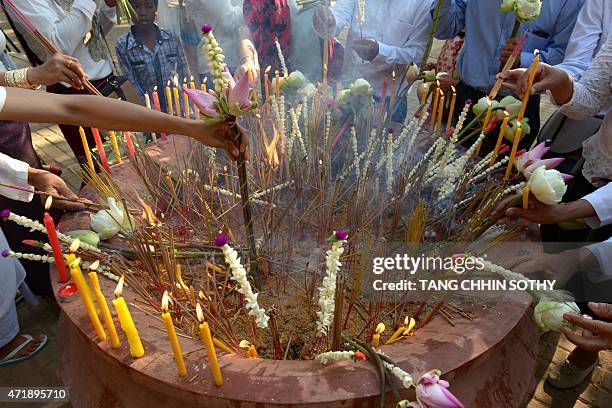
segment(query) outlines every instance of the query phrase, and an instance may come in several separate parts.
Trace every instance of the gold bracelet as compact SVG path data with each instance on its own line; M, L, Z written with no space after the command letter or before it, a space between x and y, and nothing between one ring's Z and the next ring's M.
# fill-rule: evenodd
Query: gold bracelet
M39 85L35 86L30 83L27 78L27 73L30 68L26 68L15 70L5 72L5 80L7 87L15 87L29 89L38 89L42 86Z

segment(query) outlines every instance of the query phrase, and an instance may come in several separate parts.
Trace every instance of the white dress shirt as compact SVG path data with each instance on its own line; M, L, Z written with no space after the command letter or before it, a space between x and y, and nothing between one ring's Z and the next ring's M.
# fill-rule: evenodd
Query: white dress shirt
M112 73L112 65L106 58L95 62L90 54L87 46L83 41L92 28L92 19L97 10L100 9L100 22L103 32L107 32L113 25L116 18L115 8L108 7L104 0L100 0L100 6L95 0L76 0L67 12L53 0L13 0L14 4L29 21L35 27L62 53L73 56L78 59L90 80L102 79ZM13 20L32 49L42 61L48 59L48 53L27 30L22 30L19 18L10 13Z
M590 202L596 213L597 217L586 220L590 227L596 229L607 225L612 224L612 183L609 183L581 199ZM586 247L598 260L600 269L599 271L589 271L589 278L594 282L600 282L608 279L612 279L612 238L601 243L593 244Z
M380 95L384 78L390 78L394 68L399 78L405 71L406 66L413 62L419 65L424 54L432 20L430 10L433 0L382 0L365 2L365 17L364 26L360 27L358 23L356 0L338 0L332 10L336 20L336 30L332 34L336 35L345 27L349 26L349 33L345 58L345 71L351 81L363 77L371 83L378 95ZM379 44L379 55L370 62L365 61L351 49L351 43L362 36L375 38Z
M564 61L556 67L562 69L576 80L577 82L591 64L595 56L605 42L610 32L610 28L612 24L612 2L609 0L587 0L584 4L579 14L565 52Z

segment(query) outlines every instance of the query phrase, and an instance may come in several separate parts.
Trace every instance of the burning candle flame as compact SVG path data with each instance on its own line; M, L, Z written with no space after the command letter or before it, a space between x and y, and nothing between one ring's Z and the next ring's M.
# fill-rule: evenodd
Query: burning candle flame
M80 238L79 239L78 237L74 239L69 248L69 252L71 253L75 253L79 248L81 243Z
M169 295L167 290L163 293L161 304L163 310L166 312L168 311Z
M158 85L154 86L153 91L154 92L158 91L157 90L157 86Z
M196 305L196 311L197 317L200 322L202 322L204 321L204 317L200 303L198 302Z
M45 202L45 210L49 210L51 207L53 200L51 196L48 196Z
M250 342L246 340L242 340L239 345L240 348L248 348L252 345L251 344Z
M376 331L377 334L379 334L383 333L386 327L384 323L383 324L382 322L378 324L375 331Z
M122 293L125 277L125 275L122 275L118 282L118 283L114 292L114 294L116 297L120 297Z
M407 326L409 322L409 316L406 316L404 320L404 326Z
M94 271L98 269L100 264L100 262L99 260L95 260L88 268L89 270Z
M267 76L271 70L272 67L270 65L264 70L266 71L264 71Z
M457 92L456 91L455 87L451 85L451 87L453 94Z
M202 290L200 290L198 294L199 297L204 300L205 298L205 296Z
M81 258L79 258L81 257L77 258L73 261L70 264L71 267L75 267L79 266L81 262Z

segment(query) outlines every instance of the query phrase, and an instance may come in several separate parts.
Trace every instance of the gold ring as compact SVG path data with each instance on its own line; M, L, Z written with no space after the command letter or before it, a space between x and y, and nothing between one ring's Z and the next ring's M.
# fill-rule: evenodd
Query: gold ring
M70 68L74 61L72 60L67 60L66 65L69 69Z

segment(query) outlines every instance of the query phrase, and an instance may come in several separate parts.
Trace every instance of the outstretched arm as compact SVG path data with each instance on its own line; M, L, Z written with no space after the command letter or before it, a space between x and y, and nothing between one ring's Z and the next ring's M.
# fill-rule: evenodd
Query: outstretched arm
M213 125L206 125L202 121L186 119L169 115L134 104L103 97L84 95L60 95L13 88L0 88L6 92L6 100L0 114L0 120L10 120L77 125L107 129L114 129L130 131L142 131L174 133L189 136L211 147L224 148L233 159L237 159L240 151L244 152L246 148L246 137L240 138L243 142L239 148L233 143L234 137L229 123L223 122Z

